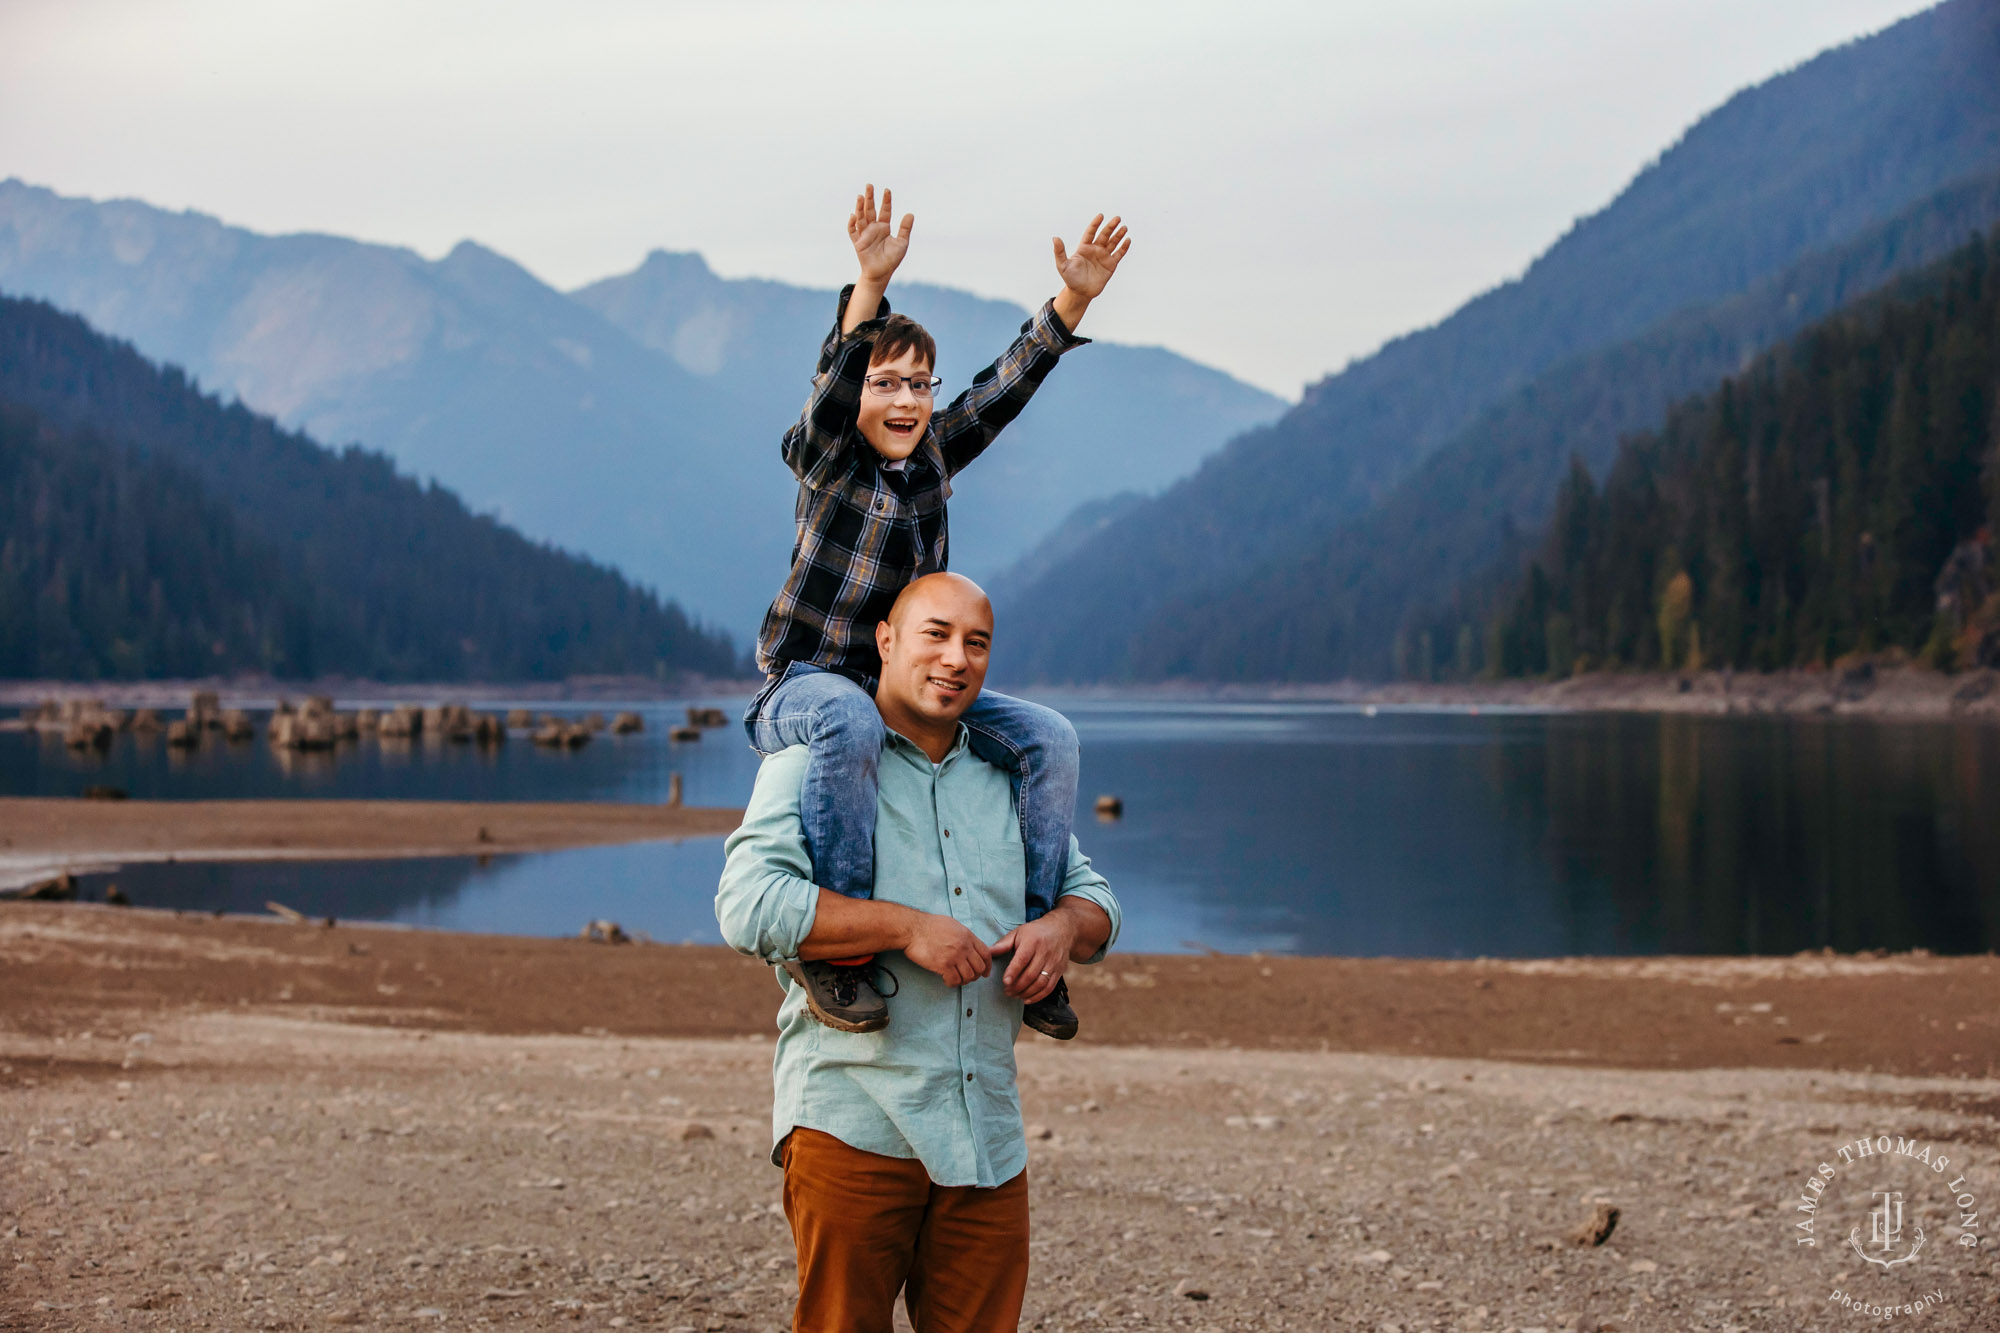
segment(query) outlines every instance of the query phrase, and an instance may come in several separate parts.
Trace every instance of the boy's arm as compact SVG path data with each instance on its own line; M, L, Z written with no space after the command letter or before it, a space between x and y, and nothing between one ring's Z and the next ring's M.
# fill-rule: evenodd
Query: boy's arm
M875 314L844 331L852 312L865 308L858 303L858 283L841 291L835 321L822 346L812 390L799 419L785 432L780 453L799 481L816 489L837 474L847 439L853 428L873 341L890 314L887 300L875 297Z
M1089 342L1074 332L1090 304L1103 290L1129 248L1127 230L1115 216L1107 225L1100 213L1087 227L1075 252L1068 252L1059 236L1052 242L1062 290L1023 325L1020 335L1001 357L974 376L971 385L933 418L933 428L945 461L947 475L954 475L981 454L997 434L1020 413L1064 351Z
M891 312L884 295L889 280L907 252L914 222L913 215L905 215L899 231L891 231L892 192L885 188L878 211L872 183L858 196L846 227L860 266L860 277L841 293L833 328L822 346L811 393L799 420L785 433L780 455L803 484L818 488L836 471L844 443L855 422L861 388L874 338Z

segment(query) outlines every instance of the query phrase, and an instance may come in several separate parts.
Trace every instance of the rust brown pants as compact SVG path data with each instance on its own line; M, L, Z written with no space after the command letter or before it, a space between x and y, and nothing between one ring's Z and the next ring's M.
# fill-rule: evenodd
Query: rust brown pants
M1029 1264L1028 1184L1025 1171L995 1189L933 1185L921 1163L860 1151L821 1131L798 1127L783 1144L784 1206L797 1246L800 1291L793 1327L796 1333L892 1333L894 1300L900 1289L916 1333L1014 1333L1018 1326Z

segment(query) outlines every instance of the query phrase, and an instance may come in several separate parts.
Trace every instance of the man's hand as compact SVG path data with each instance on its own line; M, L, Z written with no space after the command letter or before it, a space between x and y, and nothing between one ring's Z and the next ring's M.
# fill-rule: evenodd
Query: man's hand
M1015 955L1002 977L1006 994L1032 1004L1047 996L1066 972L1076 940L1076 922L1068 912L1054 911L1010 931L993 945L991 952L997 956L1011 952Z
M847 228L859 261L862 280L879 288L885 286L906 255L913 229L914 217L910 213L904 216L899 230L892 232L892 193L886 186L882 194L879 212L876 208L874 187L869 183L863 195L858 195Z
M951 917L918 912L909 928L909 938L902 948L905 955L919 966L939 976L948 986L957 987L990 973L992 952L971 931Z
M1087 226L1075 252L1068 252L1060 236L1052 238L1056 267L1064 285L1054 300L1056 312L1073 334L1092 300L1102 292L1131 246L1120 217L1114 216L1107 224L1100 213Z

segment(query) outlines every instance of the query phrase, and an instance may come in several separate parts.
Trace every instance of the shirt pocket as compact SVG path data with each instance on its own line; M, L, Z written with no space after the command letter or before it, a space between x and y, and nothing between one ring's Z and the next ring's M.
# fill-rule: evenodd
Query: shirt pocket
M992 891L994 905L1002 930L1009 929L1025 920L1026 894L1025 850L1019 825L1010 813L1001 829L995 830L994 835L980 841L980 866L982 882Z

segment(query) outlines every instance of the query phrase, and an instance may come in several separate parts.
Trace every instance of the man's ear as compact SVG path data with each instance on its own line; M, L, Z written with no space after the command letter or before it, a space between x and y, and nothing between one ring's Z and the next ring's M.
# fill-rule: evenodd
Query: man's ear
M893 637L893 628L888 620L878 622L875 633L875 638L878 650L878 655L886 662Z

